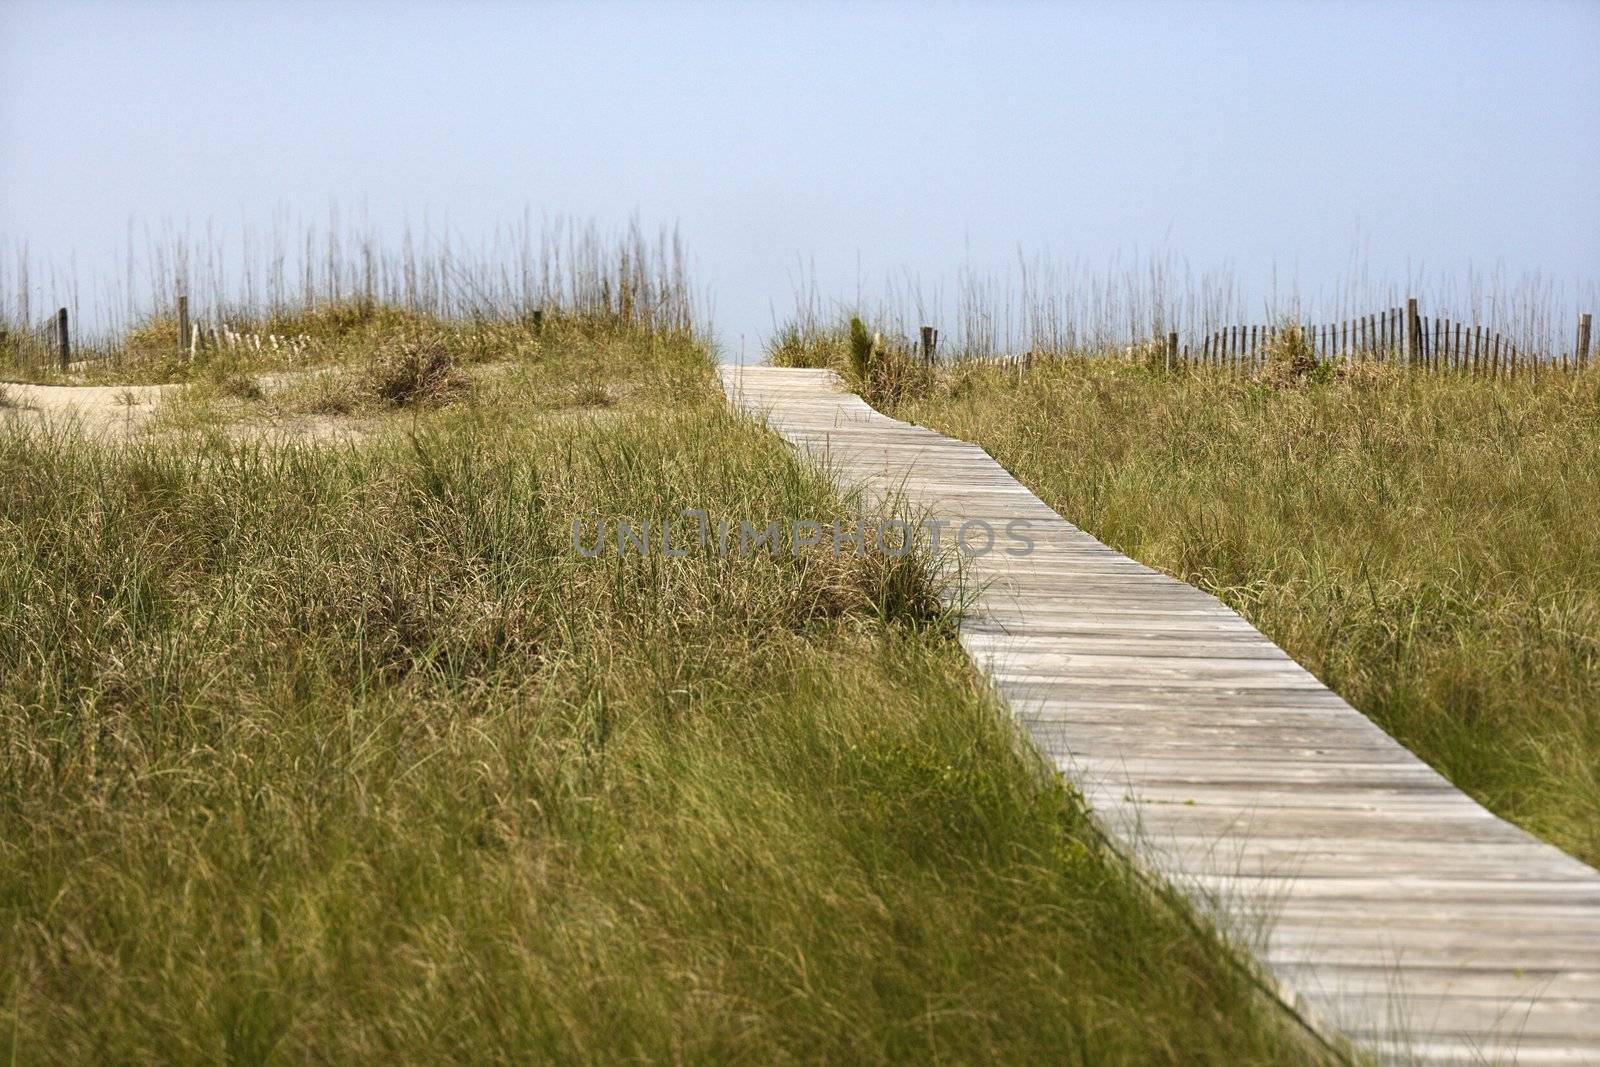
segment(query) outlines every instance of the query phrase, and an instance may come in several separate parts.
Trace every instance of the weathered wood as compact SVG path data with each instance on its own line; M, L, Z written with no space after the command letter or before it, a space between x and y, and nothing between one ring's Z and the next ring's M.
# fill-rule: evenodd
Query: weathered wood
M58 349L59 368L64 373L68 371L71 360L71 351L69 329L69 314L66 306L58 309L56 320L56 338Z
M182 352L188 349L190 341L189 305L187 294L179 293L176 299L176 330L178 351Z
M1583 313L1580 317L1576 349L1576 361L1580 370L1588 365L1590 356L1592 325L1592 313Z
M1314 1026L1352 1037L1392 1062L1470 1062L1485 1049L1510 1061L1600 1063L1600 873L1493 816L1382 732L1216 599L1116 553L1057 516L978 448L874 413L826 371L725 367L722 376L729 396L838 475L881 501L895 497L941 521L1029 519L1036 550L1020 558L997 552L964 560L974 604L961 624L961 640L1044 755L1079 787L1108 838L1146 871L1171 883L1255 956L1270 987ZM1219 361L1246 355L1250 332L1230 326L1210 335L1208 350ZM1377 316L1349 323L1357 352L1383 344Z
M1406 336L1406 354L1408 362L1414 366L1419 366L1423 363L1422 342L1422 327L1416 298L1408 296L1406 308L1407 331Z

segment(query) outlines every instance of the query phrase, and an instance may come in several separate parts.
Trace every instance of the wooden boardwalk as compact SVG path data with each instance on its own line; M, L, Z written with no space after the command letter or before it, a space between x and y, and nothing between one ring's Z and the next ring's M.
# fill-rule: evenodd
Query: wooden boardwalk
M1342 1034L1391 1062L1600 1064L1600 873L1489 813L1396 743L1217 599L1122 556L1064 521L977 447L885 417L843 389L826 371L724 367L728 396L841 478L954 523L981 518L1003 535L1007 520L1028 519L1035 548L1021 557L1019 540L964 560L977 595L961 639L1049 759L1085 794L1102 829L1144 868L1169 881L1251 950L1263 980L1324 1035Z

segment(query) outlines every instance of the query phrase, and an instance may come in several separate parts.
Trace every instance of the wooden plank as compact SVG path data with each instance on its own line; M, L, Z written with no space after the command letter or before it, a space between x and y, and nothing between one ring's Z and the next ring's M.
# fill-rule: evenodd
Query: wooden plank
M951 557L974 601L960 628L962 641L1042 753L1076 783L1098 824L1123 853L1172 885L1250 945L1283 999L1324 1030L1343 1032L1392 1062L1440 1060L1492 1048L1529 1063L1600 1061L1600 873L1488 813L1386 735L1215 598L1117 554L1050 510L979 449L887 418L846 392L828 371L723 368L728 395L874 502L896 500L948 523L1027 516L1035 534L1031 553ZM1409 307L1352 320L1324 332L1325 345L1374 358L1500 370L1503 340L1435 318L1431 338ZM1235 370L1253 365L1272 335L1267 329L1232 326L1209 334L1199 356Z

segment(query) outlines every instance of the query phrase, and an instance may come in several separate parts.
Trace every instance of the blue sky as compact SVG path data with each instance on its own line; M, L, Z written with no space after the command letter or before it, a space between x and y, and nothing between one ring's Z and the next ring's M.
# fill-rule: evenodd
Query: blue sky
M700 4L34 3L0 0L0 239L85 276L119 269L129 220L193 230L265 220L274 208L318 220L334 199L387 227L426 211L469 238L531 209L612 223L679 224L714 306L724 349L750 348L792 304L797 271L842 298L908 270L933 287L963 266L998 270L1023 251L1096 264L1135 254L1172 254L1199 270L1226 265L1252 293L1288 278L1313 291L1348 274L1353 256L1380 278L1477 270L1540 271L1564 284L1594 285L1600 262L1600 3L929 5Z

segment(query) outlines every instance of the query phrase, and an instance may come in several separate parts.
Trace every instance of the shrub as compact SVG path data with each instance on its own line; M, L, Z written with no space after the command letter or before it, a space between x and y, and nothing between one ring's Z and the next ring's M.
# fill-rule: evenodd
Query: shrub
M396 408L424 408L441 406L457 398L470 387L470 383L441 339L437 335L413 336L382 347L367 367L365 377L366 391L379 401Z
M849 324L849 346L850 372L855 383L864 386L869 381L877 342L859 317L852 317Z
M1311 380L1326 381L1331 374L1331 369L1325 371L1302 327L1296 324L1286 324L1273 334L1267 346L1265 365L1256 377L1257 382L1277 386L1291 386Z
M933 385L935 378L933 370L915 356L909 346L894 344L878 349L872 361L868 377L862 386L864 397L875 406L886 408L925 395Z

